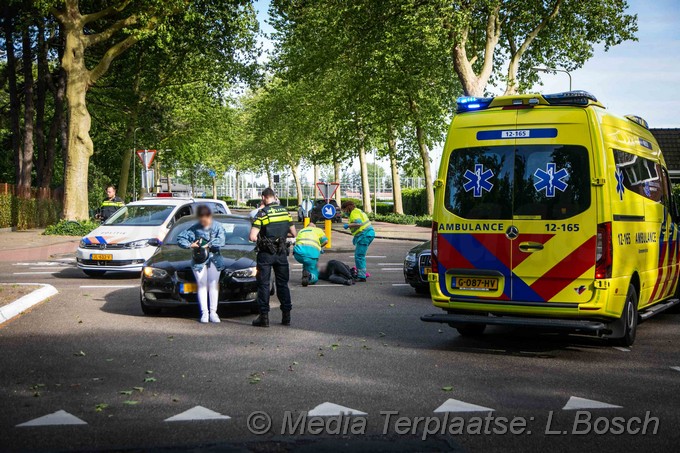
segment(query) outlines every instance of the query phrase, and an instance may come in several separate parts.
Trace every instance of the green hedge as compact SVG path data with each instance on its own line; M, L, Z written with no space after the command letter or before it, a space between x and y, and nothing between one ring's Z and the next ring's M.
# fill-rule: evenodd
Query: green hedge
M411 215L420 216L427 215L427 194L425 189L404 189L402 192L402 200L404 212L407 215Z
M58 235L77 236L81 237L85 236L99 226L99 223L89 220L77 222L75 221L61 220L61 221L53 225L48 226L43 233L45 235Z
M18 198L10 194L2 194L0 197L0 228L5 228L14 227L21 230L46 227L58 222L62 208L61 202L51 199L30 199Z
M369 218L372 220L397 224L412 225L416 225L420 226L431 227L432 220L430 216L423 216L403 215L391 213L392 214L369 214Z

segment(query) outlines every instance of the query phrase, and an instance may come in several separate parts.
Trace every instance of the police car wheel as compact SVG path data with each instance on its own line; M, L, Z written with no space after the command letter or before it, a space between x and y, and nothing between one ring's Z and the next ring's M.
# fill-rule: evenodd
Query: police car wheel
M87 276L92 277L99 277L103 276L106 272L107 271L93 270L83 270L83 271Z
M464 337L470 337L479 336L483 334L486 328L486 324L468 324L464 325L460 325L456 327L459 334Z
M614 339L614 343L620 346L631 346L635 340L638 322L638 313L637 309L638 301L637 291L633 285L630 285L627 293L626 300L621 317L621 321L623 325L623 334L621 337Z

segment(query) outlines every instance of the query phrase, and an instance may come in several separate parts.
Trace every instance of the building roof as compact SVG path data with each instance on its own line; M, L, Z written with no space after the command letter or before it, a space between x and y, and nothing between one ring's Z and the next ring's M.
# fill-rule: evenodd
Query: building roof
M650 131L655 137L664 156L666 164L668 167L669 171L676 171L680 170L680 128L658 128L656 129L650 129Z

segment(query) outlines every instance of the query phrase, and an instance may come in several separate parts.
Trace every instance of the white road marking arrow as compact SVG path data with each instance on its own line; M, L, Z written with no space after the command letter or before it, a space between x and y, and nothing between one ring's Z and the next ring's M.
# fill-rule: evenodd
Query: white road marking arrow
M623 406L614 405L594 400L571 396L569 400L566 404L562 409L565 410L571 410L594 409L605 409L620 408Z
M59 410L59 411L40 417L18 425L16 427L31 427L42 426L65 425L87 425L86 422L63 410Z
M453 399L449 399L436 409L434 411L435 413L456 412L493 412L494 409L481 406Z
M169 418L165 419L166 422L181 421L210 420L229 420L231 417L224 415L201 406L195 406L195 407L176 415Z
M308 416L320 416L322 417L327 416L350 415L367 415L367 413L354 409L328 402L324 402L314 408L308 412Z

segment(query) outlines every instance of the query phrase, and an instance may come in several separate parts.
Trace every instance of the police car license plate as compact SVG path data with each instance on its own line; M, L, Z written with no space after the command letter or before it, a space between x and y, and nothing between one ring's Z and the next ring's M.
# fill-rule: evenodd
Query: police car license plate
M494 291L498 289L498 278L478 277L457 277L453 279L453 288L461 290L488 291Z
M111 261L113 258L112 254L91 254L91 260L104 261Z
M197 284L195 283L181 283L180 286L180 293L185 294L197 293Z

